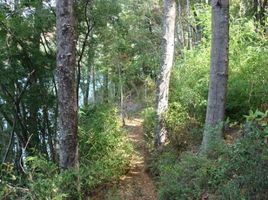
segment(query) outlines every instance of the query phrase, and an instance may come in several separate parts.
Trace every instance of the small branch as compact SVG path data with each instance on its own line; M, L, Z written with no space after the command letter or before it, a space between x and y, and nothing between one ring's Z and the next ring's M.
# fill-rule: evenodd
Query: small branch
M23 158L21 157L23 157L23 153L22 152L20 159L20 163L19 161L20 165L20 166L23 172L26 174L26 171L23 166L22 162ZM33 135L34 134L31 134L26 143L25 147L23 147L21 148L25 151L23 152L26 152L26 150L31 138Z
M17 118L16 114L14 118L13 125L11 135L9 141L9 143L3 158L2 163L5 163L6 160L10 150L14 135L17 122Z
M49 42L46 37L44 32L42 30L42 33L44 40L46 46L50 52L51 53L53 53L53 51L49 45ZM54 44L56 45L55 41Z
M11 189L14 189L22 191L22 192L26 192L26 193L30 191L28 188L24 188L16 186L13 186L9 184L7 184L5 185Z
M90 25L90 19L88 17L87 11L89 3L91 3L91 1L87 1L86 3L84 12L85 16L86 23L87 27L87 31L82 45L82 49L77 62L77 71L78 69L77 78L77 105L78 103L78 98L79 90L81 75L81 63L86 47L87 42L90 34L93 29L94 25L95 24Z
M28 86L30 82L32 76L36 71L34 70L36 69L32 70L33 71L29 73L27 77L26 82L22 90L18 96L16 100L16 103L19 103Z

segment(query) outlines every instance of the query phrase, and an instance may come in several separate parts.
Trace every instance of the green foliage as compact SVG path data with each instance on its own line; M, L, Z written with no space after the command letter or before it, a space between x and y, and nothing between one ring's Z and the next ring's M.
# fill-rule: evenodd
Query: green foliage
M147 148L149 151L153 150L154 146L154 137L155 119L155 113L154 108L150 107L147 108L142 111L143 124L142 122L143 127L143 131L144 137L146 141Z
M90 108L86 108L81 111L79 134L79 142L81 163L80 164L82 188L86 190L90 190L99 185L116 179L125 172L128 167L131 158L132 148L131 144L122 128L120 126L119 120L116 116L118 112L114 107L102 104Z
M26 199L55 200L61 200L68 196L68 194L64 194L61 189L62 184L67 184L68 182L60 181L64 178L64 174L59 175L59 170L57 166L51 162L50 162L41 156L39 157L27 157L27 163L26 161L27 171L24 173L25 177L18 177L13 168L13 165L6 163L1 165L0 199Z
M202 187L206 185L207 181L206 177L207 171L211 164L206 158L198 156L191 154L186 154L181 156L180 161L178 161L178 158L174 160L174 155L163 154L164 158L160 163L160 168L159 166L160 174L160 180L159 199L199 199L203 191Z
M268 160L268 153L266 136L267 122L268 119L267 114L268 112L264 113L258 111L247 116L247 124L250 123L250 126L244 130L244 136L238 139L232 144L228 145L222 144L214 147L214 151L209 154L207 158L191 152L187 152L178 157L175 152L169 151L164 151L160 157L156 157L154 162L159 172L159 199L200 199L204 197L211 199L256 199L261 200L267 198L268 176L267 166Z
M230 43L228 92L227 96L226 111L227 116L232 120L240 121L243 115L247 114L248 110L263 109L268 101L268 91L266 86L268 83L268 68L266 67L268 63L267 36L256 31L256 27L254 25L254 21L244 18L231 18L230 27ZM206 7L198 7L198 11L203 10L200 24L205 31L201 43L192 49L183 51L183 58L178 58L172 73L170 89L170 102L176 102L180 104L190 116L202 122L204 121L208 89L208 80L210 61L210 38L206 36L206 32L210 34L210 13Z
M179 103L174 102L169 104L169 108L164 117L164 123L168 133L168 138L173 146L179 151L181 151L185 150L191 146L193 146L199 144L201 140L202 136L199 126L197 122L194 118L191 118L185 110Z
M172 145L178 152L183 151L200 143L202 136L199 123L193 118L191 118L185 110L179 103L174 102L169 104L168 110L164 116L164 123L166 128L168 132L168 139ZM152 151L154 148L154 139L155 117L155 110L151 107L147 107L149 108L144 109L142 113L143 123L143 131L147 146L148 151Z
M95 188L101 184L106 184L117 179L127 171L131 157L132 151L132 147L124 131L120 126L119 119L117 116L117 111L114 107L106 105L99 105L81 110L80 115L79 138L79 147L80 163L79 171L75 169L68 170L60 173L58 166L51 162L46 160L43 156L26 157L26 172L25 177L17 178L12 164L5 163L1 165L0 199L17 199L22 196L25 199L56 200L60 200L70 196L75 199L79 199L80 197L89 193ZM81 195L78 190L82 191Z

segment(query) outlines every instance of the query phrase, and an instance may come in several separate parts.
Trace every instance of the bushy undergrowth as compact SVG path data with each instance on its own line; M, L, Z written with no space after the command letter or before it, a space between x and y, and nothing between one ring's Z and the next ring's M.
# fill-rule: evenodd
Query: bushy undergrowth
M142 114L143 122L143 132L147 147L148 150L151 151L154 149L154 136L155 118L155 112L153 107L149 107L145 109L144 109L141 114Z
M267 144L268 124L268 112L265 113L259 112L249 114L251 115L247 117L246 127L243 131L242 137L237 139L231 144L223 144L216 146L207 157L205 157L193 152L187 151L179 155L177 151L173 148L169 146L164 150L160 156L153 156L150 161L149 165L151 172L158 176L159 190L159 199L167 200L170 199L176 199L180 200L185 199L200 199L205 198L218 200L221 199L248 199L265 200L268 194L267 187L268 189L268 148Z
M186 111L179 103L174 102L169 104L168 111L164 114L163 118L164 120L164 124L167 130L169 143L178 151L183 151L195 146L199 144L202 138L202 134L201 127L200 123L195 119L189 116L189 115ZM142 114L143 122L143 131L147 146L149 151L154 151L154 138L155 116L154 108L150 107L143 110Z
M268 85L268 62L267 35L257 32L254 26L254 20L231 18L230 31L230 45L228 87L226 106L226 116L231 122L242 123L249 110L262 110L255 113L251 112L240 132L236 132L233 141L229 144L225 143L215 146L213 151L206 157L199 155L197 151L200 147L203 130L202 125L205 120L205 112L207 104L210 52L210 34L209 11L204 10L203 14L202 25L208 34L204 36L199 45L190 50L183 50L183 58L178 58L172 73L170 89L169 109L164 116L165 125L168 131L169 144L160 152L153 152L146 165L150 171L157 179L159 191L159 199L167 200L176 199L181 200L188 199L243 200L250 199L262 200L267 199L268 193L268 141L267 137L268 131L268 122L267 113L263 113L267 109L268 93L266 85ZM150 108L144 112L144 130L150 144L152 144L154 128L154 110ZM237 126L234 131L239 131Z
M79 150L80 163L79 172L76 170L70 170L61 173L57 165L47 160L42 156L26 158L26 170L24 176L17 176L12 164L6 163L1 165L0 199L7 200L17 199L60 200L70 196L74 199L85 198L82 196L87 196L95 188L102 184L106 184L115 180L126 171L129 165L132 148L130 141L127 139L126 134L120 126L116 109L107 105L98 105L91 108L85 108L80 113L79 138ZM79 189L82 192L78 193ZM80 184L74 184L78 182Z
M54 200L60 200L69 195L64 193L63 193L60 188L62 184L66 183L65 184L69 181L63 176L59 174L59 168L53 163L46 160L43 156L37 157L27 157L26 160L27 170L23 176L17 176L17 172L13 169L13 165L9 163L5 163L1 165L1 172L0 195L0 199L7 200L23 199L28 200L34 199L47 200L53 199ZM66 181L64 181L64 177Z
M170 143L177 151L183 151L188 149L199 144L201 140L202 136L200 129L200 123L194 118L189 116L189 115L184 108L180 104L176 102L171 102L173 103L170 103L168 108L168 112L165 113L164 118L164 124L167 130Z
M83 110L81 113L81 124L79 132L80 134L80 142L79 142L81 162L80 166L82 175L88 178L82 180L82 184L85 189L91 189L101 184L108 182L117 178L124 173L128 166L130 161L132 151L132 147L126 135L126 134L120 126L119 122L119 118L116 117L117 113L116 109L107 105L103 105Z
M263 110L267 109L268 95L268 89L266 86L268 83L268 51L267 34L258 33L254 25L254 20L250 20L242 18L231 18L230 26L229 59L229 70L226 109L227 116L232 120L240 121L242 116L247 114L249 110ZM210 22L210 11L204 9L202 16L202 26L205 30L203 39L197 46L190 50L183 50L183 57L178 57L172 73L170 87L170 103L175 102L180 104L185 110L189 116L203 123L204 119L207 102L209 72L210 64Z

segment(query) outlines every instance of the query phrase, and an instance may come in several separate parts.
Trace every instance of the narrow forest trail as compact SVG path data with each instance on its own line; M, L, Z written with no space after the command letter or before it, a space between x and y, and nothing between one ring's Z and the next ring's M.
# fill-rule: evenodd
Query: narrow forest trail
M96 200L156 200L156 189L154 183L152 179L148 174L145 169L145 158L146 154L145 143L142 132L142 120L139 118L132 118L126 120L126 124L125 128L127 129L129 138L133 142L135 153L134 153L130 164L130 168L127 174L123 175L120 179L119 183L112 188L102 192L106 194L104 194L95 196L93 199Z

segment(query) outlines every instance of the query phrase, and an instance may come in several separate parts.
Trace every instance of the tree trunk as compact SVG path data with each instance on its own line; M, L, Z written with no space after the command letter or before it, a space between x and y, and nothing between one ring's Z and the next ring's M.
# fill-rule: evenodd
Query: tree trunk
M92 69L92 87L93 89L92 94L93 96L92 97L94 106L96 102L96 87L95 72L95 66L93 65L91 69Z
M125 113L124 106L124 97L123 84L122 69L120 64L118 64L118 71L119 81L120 97L120 117L122 121L123 126L125 126L125 120L124 116L125 118L124 113Z
M39 109L35 102L32 102L29 106L28 130L30 134L33 134L32 139L30 142L35 149L41 151L39 152L46 153L42 151L44 150L41 144L40 136L39 134L41 133L38 127L40 122L38 115L38 109ZM34 19L34 28L32 44L34 50L35 48L35 56L39 55L40 47L41 33L42 29L42 25L40 22L40 13L42 10L42 0L36 0L35 10ZM32 89L39 87L38 78L35 72L32 76L30 84ZM32 66L30 70L32 71L34 70L38 71L38 68L41 66L35 65L37 66ZM35 59L37 58L33 58L34 62L39 63Z
M188 49L192 49L193 44L192 31L191 23L190 18L190 4L189 0L187 0L186 3L186 11L188 22L187 24L188 28Z
M91 75L90 74L91 68L90 66L87 70L87 75L86 80L87 78L86 82L84 94L84 105L87 106L88 106L89 102L89 98L90 86Z
M60 155L60 166L62 170L66 169L76 167L78 163L78 155L77 132L77 96L76 89L77 91L75 68L76 63L75 52L74 14L73 11L73 0L57 0L56 10L57 12L57 72L58 94L59 112L59 133Z
M185 40L183 26L182 10L181 2L180 0L178 2L178 21L177 19L178 23L177 21L178 24L177 29L178 35L178 39L180 43L180 45L183 49L185 46Z
M163 115L166 111L168 107L168 96L169 84L171 69L173 64L174 50L174 35L175 29L176 7L176 0L164 0L164 5L163 29L161 53L160 70L157 80L156 103L156 117L155 138L155 142L156 148L161 147L165 143L166 137L166 130L163 123Z
M109 73L107 68L106 71L105 70L103 77L104 75L104 81L103 79L104 83L104 88L103 92L104 90L104 94L103 96L104 102L108 104L109 102Z
M210 150L214 143L218 142L222 139L223 127L223 122L225 114L225 105L227 88L228 70L228 54L229 32L229 0L212 0L212 36L211 59L211 64L209 85L208 102L206 116L205 128L203 138L201 150L205 155Z
M268 2L268 0L264 0L262 4L260 3L261 4L259 16L260 24L262 27L265 27L265 23L266 19L265 21L266 17L266 9Z

